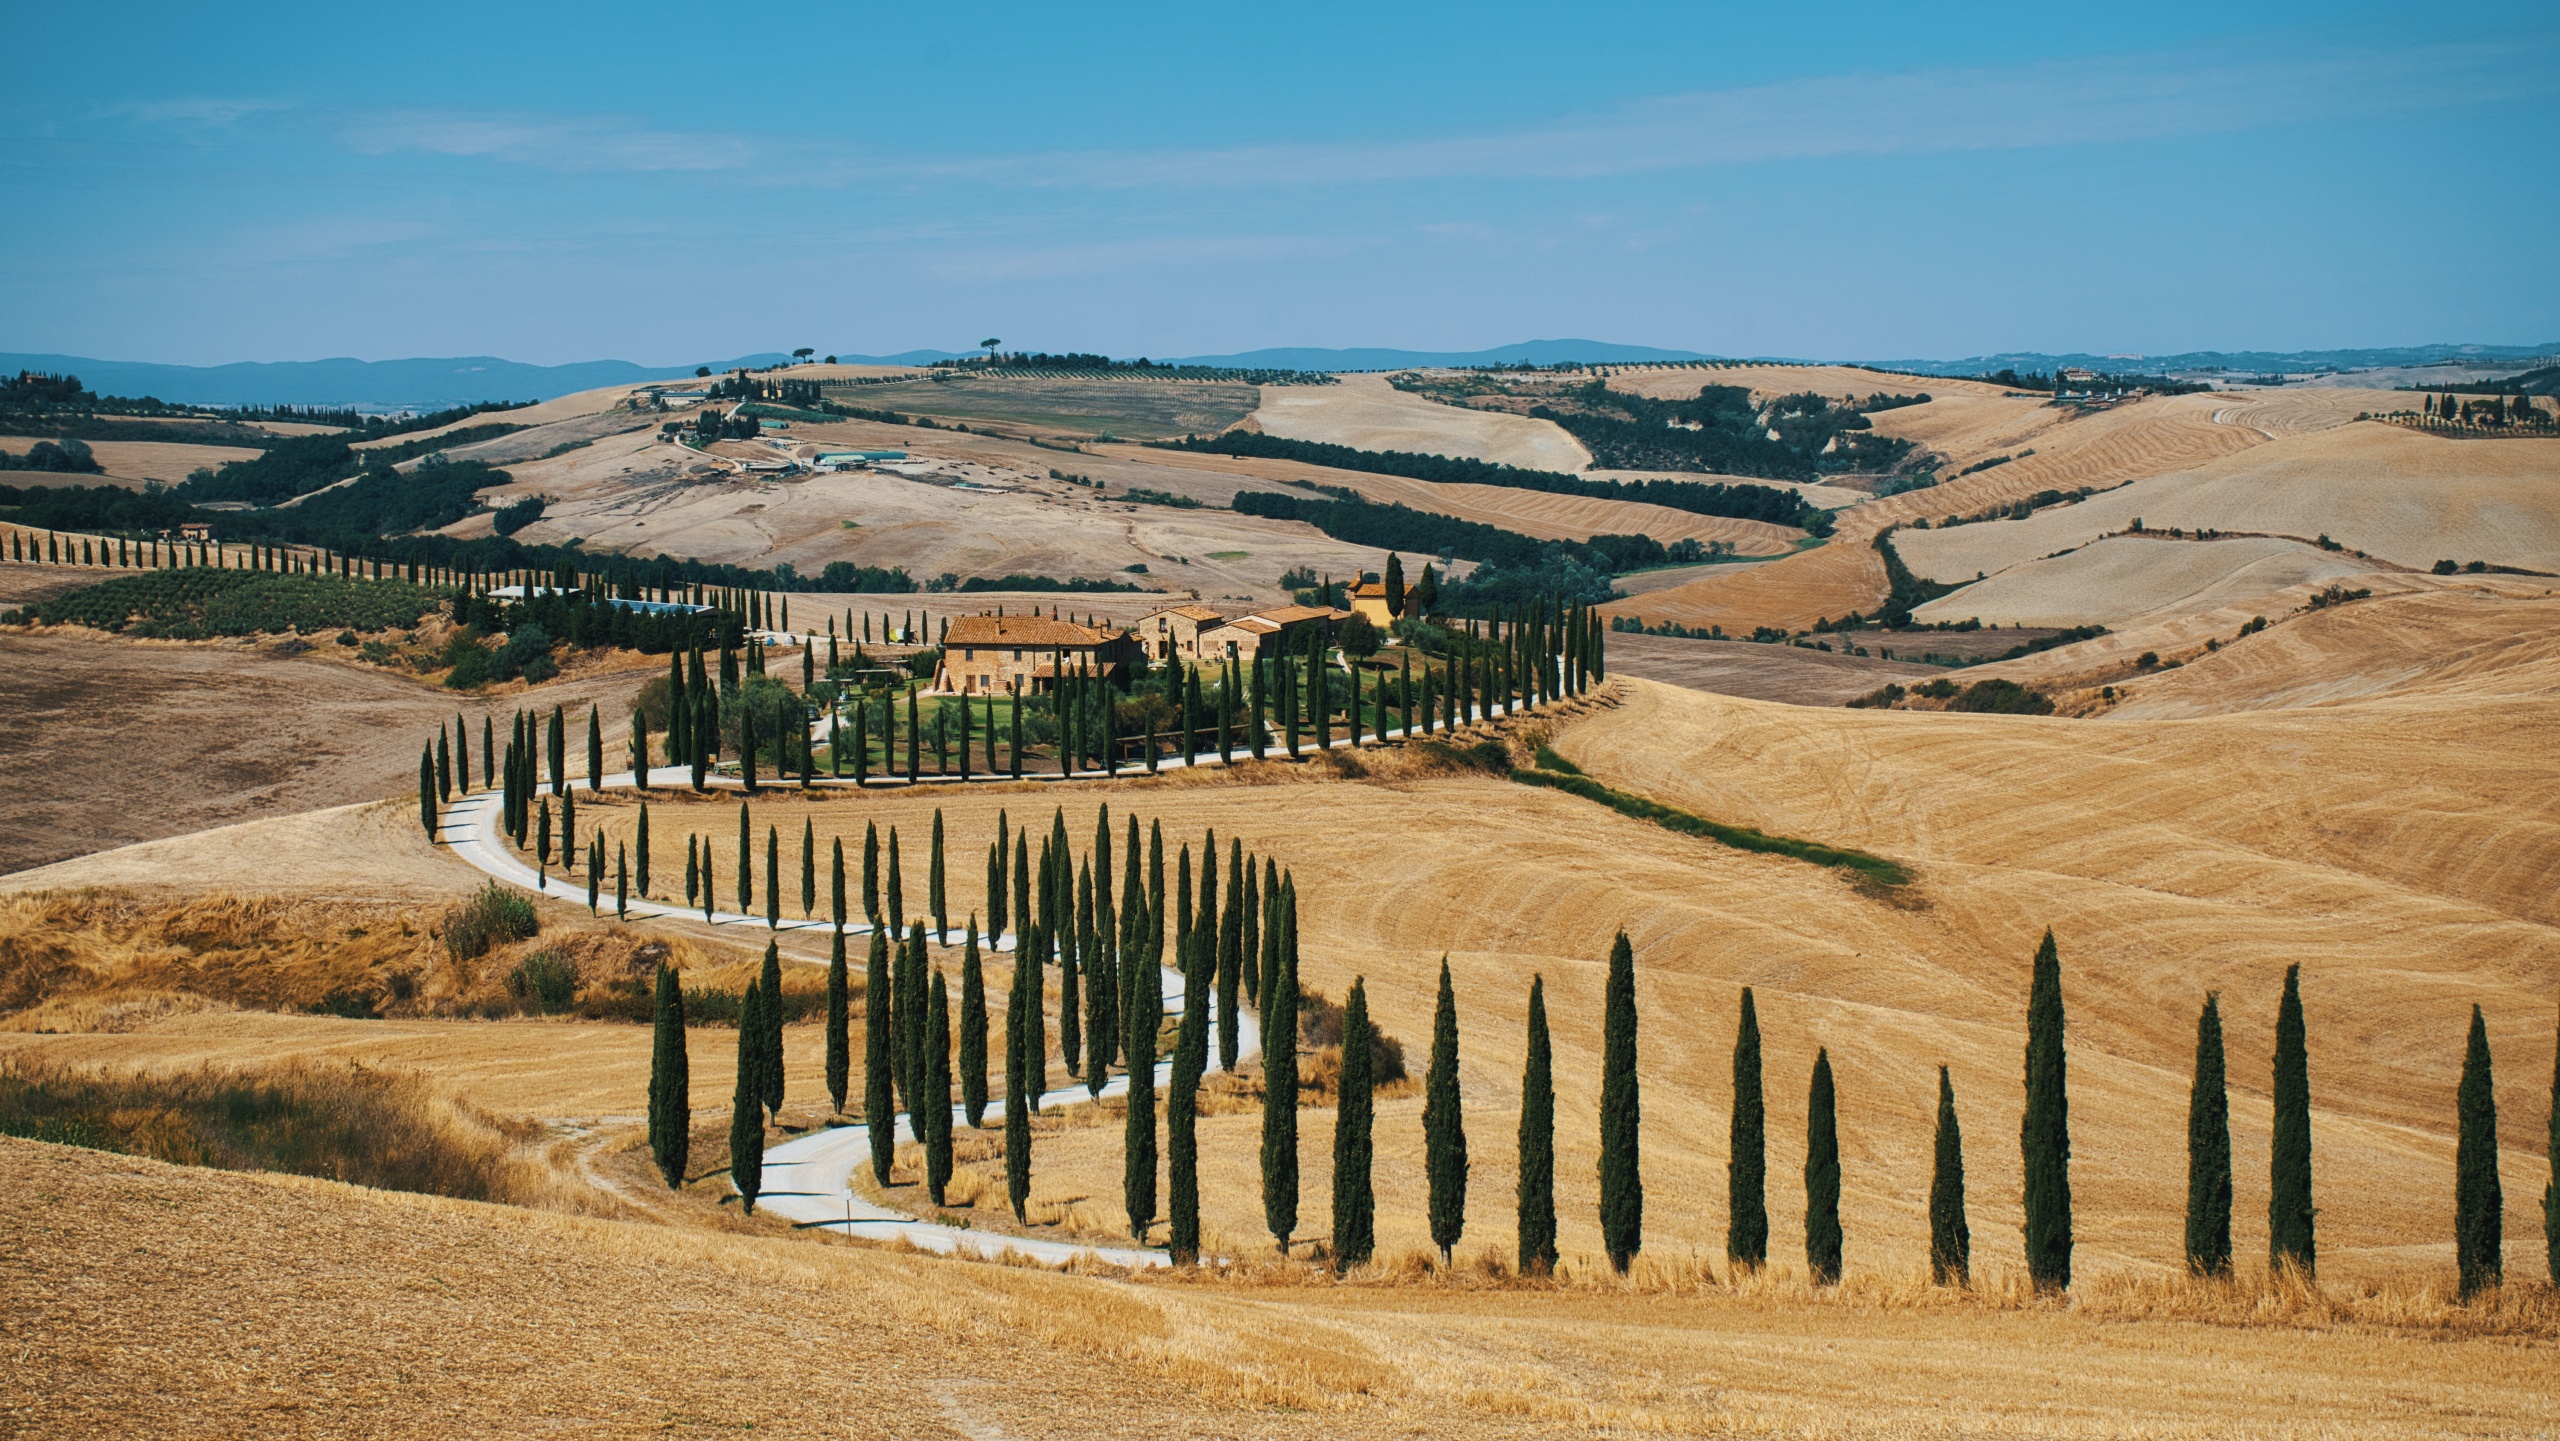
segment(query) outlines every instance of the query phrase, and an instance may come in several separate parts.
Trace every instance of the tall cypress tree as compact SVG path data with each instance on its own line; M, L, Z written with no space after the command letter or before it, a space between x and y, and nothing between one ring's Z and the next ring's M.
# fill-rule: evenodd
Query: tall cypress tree
M743 1199L745 1212L751 1215L761 1187L764 1113L761 1092L761 1037L764 1010L757 984L751 982L741 1002L736 1080L733 1097L730 1143L730 1167L732 1184Z
M661 963L657 973L654 1000L652 1066L649 1093L649 1139L653 1158L670 1189L682 1187L689 1156L690 1106L688 1051L682 988L673 968Z
M1528 1005L1526 1050L1518 1144L1519 1166L1517 1189L1518 1269L1523 1276L1550 1273L1558 1257L1554 1192L1554 1101L1551 1048L1541 976L1534 975Z
M1437 1001L1423 1120L1426 1141L1429 1229L1444 1266L1451 1262L1454 1247L1463 1235L1469 1165L1458 1078L1458 1030L1450 966L1444 954ZM1345 1069L1349 1066L1349 1043L1346 1038Z
M848 922L846 876L842 841L840 836L833 839L830 875L830 900L832 925L840 934Z
M849 973L844 931L839 927L833 930L826 1005L826 1035L825 1082L834 1113L842 1115L849 1090L850 1068L849 1023Z
M2299 989L2299 965L2289 966L2277 1021L2273 1079L2274 1109L2270 1179L2270 1262L2276 1265L2289 1260L2308 1274L2316 1271L2309 1091L2305 1029Z
M951 1017L944 978L938 969L932 974L927 1010L925 1110L924 1115L928 1191L936 1207L944 1205L946 1188L954 1167L950 1097L951 1081Z
M763 1096L767 1107L777 1121L784 1096L784 1075L782 982L776 944L769 940L760 977L765 1006L762 1063Z
M1078 870L1074 902L1062 952L1060 979L1059 1026L1062 1058L1070 1076L1086 1073L1091 1092L1098 1096L1100 1077L1098 1069L1088 1065L1085 1053L1086 1021L1092 1018L1091 986L1078 984L1091 975L1087 968L1095 947L1092 936L1093 916L1093 890L1090 857Z
M1123 1051L1126 1058L1127 1100L1124 1142L1124 1201L1132 1236L1144 1241L1157 1212L1157 1155L1154 1083L1157 1032L1162 1016L1161 981L1154 968L1146 968L1143 986L1131 993L1133 1002L1126 1013Z
M2472 1012L2465 1059L2458 1088L2457 1186L2455 1228L2460 1291L2466 1300L2480 1290L2501 1285L2503 1211L2490 1050L2482 1012L2475 1003Z
M1835 1285L1841 1276L1843 1240L1839 1214L1841 1180L1834 1077L1825 1047L1818 1050L1809 1091L1805 1177L1807 1199L1806 1242L1809 1273L1816 1285Z
M1006 1037L1005 1166L1008 1201L1019 1222L1027 1221L1031 1155L1025 1055L1023 1006L1028 995L1023 964L1027 947L1017 946L1016 963L1008 990L1008 1013Z
M1334 1265L1339 1273L1366 1262L1375 1250L1375 1202L1372 1175L1373 1147L1373 1085L1372 1040L1363 979L1355 978L1345 1005L1333 1162ZM1434 1235L1438 1232L1437 1195L1434 1191Z
M982 1129L988 1098L986 1071L988 1055L988 1020L976 916L972 914L966 929L961 981L959 1056L962 1102L968 1123L974 1129Z
M2064 1011L2056 944L2049 928L2033 961L2025 1068L2025 1102L2021 1133L2025 1248L2030 1279L2039 1290L2066 1290L2070 1282L2072 1239Z
M1934 1142L1934 1163L1929 1205L1931 1232L1930 1264L1935 1284L1963 1286L1969 1285L1970 1233L1966 1215L1964 1167L1962 1141L1948 1069L1942 1064Z
M910 1119L910 1135L920 1143L925 1137L928 1117L934 1104L928 1085L927 1033L929 1024L927 988L928 970L923 921L919 918L910 923L911 928L894 962L893 983L896 1009L897 1085ZM947 1109L947 1091L943 1103Z
M866 833L863 850L861 879L863 908L867 925L876 930L881 924L879 873L880 847L877 822L866 822Z
M2209 992L2199 1017L2189 1119L2189 1168L2185 1244L2186 1263L2192 1275L2204 1276L2227 1275L2232 1263L2233 1177L2223 1034L2217 995Z
M814 828L813 819L805 817L800 872L800 892L805 918L813 917L817 900Z
M1622 930L1612 945L1604 1006L1603 1067L1599 1147L1600 1216L1604 1247L1614 1268L1624 1274L1641 1247L1643 1198L1639 1152L1640 1104L1637 1065L1637 1017L1631 946Z
M1753 989L1743 988L1733 1062L1733 1102L1730 1120L1727 1253L1730 1266L1756 1268L1765 1265L1769 1232L1766 1202L1766 1123L1760 1036Z
M739 812L739 827L737 851L738 878L737 883L737 903L741 916L749 915L753 897L753 862L749 803L742 801Z
M1219 929L1216 970L1218 1054L1221 1069L1232 1074L1238 1056L1240 1041L1238 1012L1241 990L1245 900L1252 878L1246 866L1240 840L1231 840L1228 884Z
M937 943L947 945L949 928L946 896L945 833L943 812L938 806L934 812L931 842L928 903Z
M897 830L893 825L888 834L886 871L882 897L887 926L894 938L903 938L906 930L904 911L900 838Z
M420 817L423 829L432 841L436 835L438 816L438 802L435 766L432 747L422 747L419 775L419 791Z
M651 889L649 816L647 803L644 799L639 805L635 825L634 853L637 894L645 898ZM574 831L574 796L563 796L564 843L572 838Z
M603 761L603 746L599 708L591 702L589 730L587 740L587 775L590 793L600 791Z
M2546 1258L2549 1278L2555 1287L2560 1287L2560 1047L2556 1047L2554 1069L2548 1114L2548 1137L2546 1155L2550 1170L2543 1201L2545 1222Z
M1283 880L1276 889L1271 929L1276 945L1263 1009L1264 1108L1261 1141L1261 1163L1266 1224L1284 1257L1297 1222L1299 1179L1297 1149L1297 1094L1298 986L1296 968L1296 918L1293 880Z
M1214 966L1214 938L1196 929L1186 971L1186 986L1182 1016L1177 1033L1166 1106L1170 1249L1178 1264L1196 1260L1200 1246L1197 1146L1198 1087L1206 1066L1209 1019L1208 985Z
M864 1007L865 1034L865 1121L876 1183L887 1186L894 1157L893 1007L888 948L885 931L875 927L871 932L866 967Z

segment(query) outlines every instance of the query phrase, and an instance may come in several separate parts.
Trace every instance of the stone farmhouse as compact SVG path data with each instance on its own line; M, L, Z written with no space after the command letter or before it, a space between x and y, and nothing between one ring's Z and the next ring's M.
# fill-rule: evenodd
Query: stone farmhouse
M942 654L931 686L935 693L970 695L1043 693L1054 686L1061 668L1069 672L1088 671L1115 680L1122 678L1141 652L1136 638L1116 628L1038 616L976 615L952 619L942 637Z

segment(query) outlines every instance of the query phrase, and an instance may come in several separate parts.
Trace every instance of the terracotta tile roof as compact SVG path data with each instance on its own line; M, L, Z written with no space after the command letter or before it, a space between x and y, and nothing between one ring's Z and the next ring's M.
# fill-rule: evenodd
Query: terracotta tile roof
M1254 612L1254 616L1282 626L1288 626L1318 619L1338 619L1347 618L1348 613L1327 607L1294 605Z
M945 646L978 647L1090 647L1111 640L1116 633L1068 621L1044 617L979 615L954 618L942 642Z
M1208 623L1222 622L1225 618L1222 612L1200 605L1182 605L1151 613L1142 619L1151 619L1163 615L1180 616L1197 622Z
M1270 634L1283 629L1281 625L1257 615L1247 615L1229 622L1219 629L1234 629L1258 635Z
M1382 580L1366 580L1350 590L1349 594L1351 598L1384 600L1388 595Z

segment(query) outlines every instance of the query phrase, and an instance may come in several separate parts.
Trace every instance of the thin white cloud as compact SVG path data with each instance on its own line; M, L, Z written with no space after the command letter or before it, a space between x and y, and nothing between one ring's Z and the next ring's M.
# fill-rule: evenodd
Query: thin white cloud
M1020 157L1002 164L1021 177L1048 184L1155 185L1384 183L1460 179L1578 179L1708 166L1829 157L2010 149L2233 132L2264 127L2560 94L2560 46L2533 36L2519 43L2449 45L2315 58L2220 59L2162 54L2044 63L2006 69L1916 71L1896 75L1823 77L1760 87L1656 97L1604 113L1511 132L1421 140Z
M229 127L253 115L292 109L288 103L275 100L238 97L186 97L160 101L127 103L109 107L99 113L139 124L208 127Z
M362 154L379 155L404 152L487 159L571 171L730 171L757 164L763 148L749 137L721 133L657 129L614 116L472 115L436 110L414 109L372 113L341 128L342 143Z
M1714 166L1859 155L1899 155L2015 149L2240 132L2280 124L2328 122L2560 95L2560 33L2530 33L2499 41L2324 54L2165 52L1986 68L1818 77L1763 86L1652 97L1603 112L1520 129L1423 139L969 156L885 155L850 142L664 129L613 116L479 115L421 109L370 114L341 128L342 141L363 154L430 153L571 171L728 172L769 185L833 187L869 182L982 184L1043 189L1217 188L1504 180L1575 180Z

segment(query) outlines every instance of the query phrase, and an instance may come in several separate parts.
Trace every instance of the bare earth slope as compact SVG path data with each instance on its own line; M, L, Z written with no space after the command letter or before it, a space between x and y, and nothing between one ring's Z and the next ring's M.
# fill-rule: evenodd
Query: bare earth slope
M2545 571L2560 570L2560 443L2544 440L2455 441L2368 422L2282 437L2239 454L2158 475L2121 491L2038 512L2028 520L1992 522L1897 536L1897 546L1916 573L1945 580L1992 572L2129 527L2137 517L2148 527L2256 532L2310 539L2325 533L2347 547L2423 570L2439 559L2481 560Z
M466 698L368 667L235 645L137 642L66 630L12 636L8 643L15 678L0 690L0 730L12 738L0 751L0 792L12 797L16 823L0 829L0 872L251 818L414 792L419 744L463 708L478 716L499 706L564 704L577 714L599 701L607 717L628 713L628 696L661 668L652 665L614 676L559 681L521 696Z
M2297 541L2267 536L2195 542L2140 536L2119 536L2094 542L2060 557L2025 562L1913 610L1915 619L1925 623L1974 617L1990 625L2070 626L2100 624L2119 629L2158 615L2177 615L2252 604L2296 585L2345 580L2368 573L2374 565ZM1897 550L1908 558L1913 548L1897 536Z
M2215 422L2211 395L2150 399L2091 414L2055 410L2034 401L1959 395L1878 415L1878 429L1919 439L1931 435L1941 413L1963 417L1964 444L1943 433L1926 442L1961 462L1977 452L1985 439L1970 417L1978 415L1994 428L2003 455L2030 447L2037 453L1927 489L1875 500L1838 513L1835 539L1826 547L1747 572L1711 578L1609 607L1608 612L1747 634L1761 624L1800 629L1820 618L1874 610L1889 589L1884 568L1868 542L1885 526L1978 511L2052 489L2103 488L2188 467L2264 442L2259 431ZM2029 554L2044 555L2073 542L2057 542Z
M1577 472L1590 467L1591 456L1569 433L1549 422L1511 414L1448 406L1395 390L1382 375L1347 375L1330 387L1267 387L1252 420L1263 432L1286 438L1346 445L1361 449L1410 451L1478 459L1532 469Z

